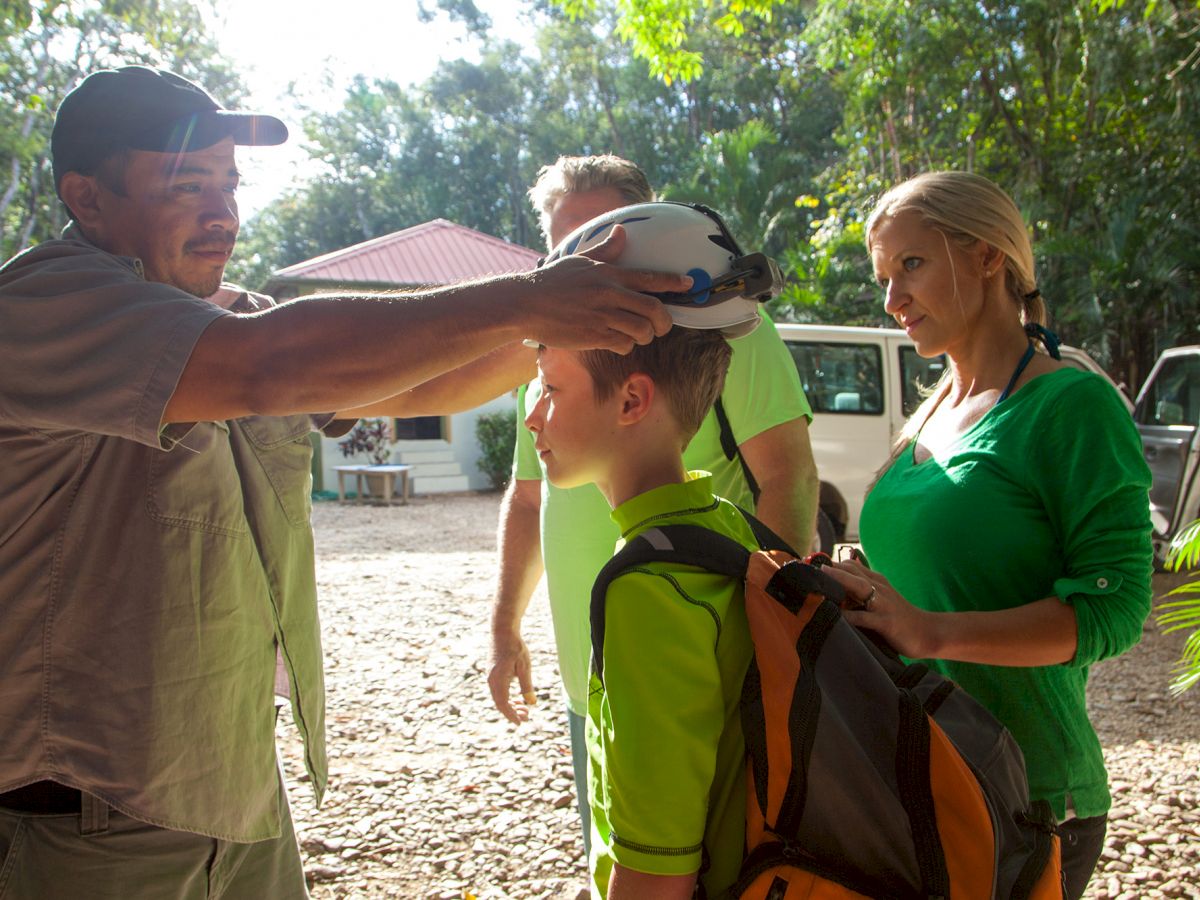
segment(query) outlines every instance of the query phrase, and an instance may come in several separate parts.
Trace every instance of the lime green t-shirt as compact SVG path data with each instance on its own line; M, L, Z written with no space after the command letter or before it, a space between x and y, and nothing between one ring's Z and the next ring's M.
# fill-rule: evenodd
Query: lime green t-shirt
M1009 728L1024 753L1032 798L1048 800L1060 820L1070 807L1080 818L1105 814L1111 803L1101 746L1087 716L1085 692L1089 665L1135 645L1150 609L1152 556L1148 498L1150 480L1136 428L1113 388L1095 375L1067 368L1037 377L993 409L952 446L915 465L910 444L869 493L862 512L861 540L870 563L910 602L931 611L990 611L1011 608L1054 595L1073 605L1077 616L1078 644L1075 658L1069 664L1037 667L1007 667L938 660L926 662L958 682Z
M693 567L653 564L625 572L610 583L606 599L603 683L592 673L588 703L589 796L592 810L592 873L594 896L605 897L613 863L650 874L681 875L698 871L706 856L710 865L701 878L709 897L719 897L735 881L743 853L745 833L745 749L739 713L740 691L753 652L740 582ZM708 473L692 473L687 483L665 485L628 500L611 513L613 520L627 540L655 525L699 524L757 550L757 543L744 518L732 505L713 496Z
M586 715L588 664L591 652L588 625L588 601L595 576L612 555L619 535L612 522L607 501L593 484L562 490L546 481L529 431L519 421L514 456L514 478L525 480L542 480L541 513L541 543L561 675L570 709L578 715ZM764 315L762 324L748 336L730 341L733 352L722 398L735 439L740 444L777 425L811 415L793 359L770 319ZM727 460L722 449L715 413L710 412L683 455L686 468L712 472L714 493L752 511L754 505L738 460ZM523 417L538 396L535 382L519 393L518 405Z

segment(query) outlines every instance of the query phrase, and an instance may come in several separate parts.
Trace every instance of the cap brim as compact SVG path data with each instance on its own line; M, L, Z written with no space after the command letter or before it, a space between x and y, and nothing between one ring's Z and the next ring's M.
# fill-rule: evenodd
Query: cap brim
M288 130L282 121L272 116L222 110L208 110L189 115L165 127L148 129L129 141L132 149L171 153L184 153L207 148L231 136L237 145L279 145L287 140Z
M270 146L282 144L288 139L289 133L285 124L277 117L261 114L218 110L210 114L228 125L228 133L238 145Z

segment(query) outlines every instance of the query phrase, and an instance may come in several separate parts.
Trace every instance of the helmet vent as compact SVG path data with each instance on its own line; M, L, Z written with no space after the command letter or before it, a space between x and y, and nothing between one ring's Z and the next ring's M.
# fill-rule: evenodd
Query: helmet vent
M741 255L739 250L728 236L723 234L711 234L707 236L709 241L715 244L722 249L727 251L736 256Z

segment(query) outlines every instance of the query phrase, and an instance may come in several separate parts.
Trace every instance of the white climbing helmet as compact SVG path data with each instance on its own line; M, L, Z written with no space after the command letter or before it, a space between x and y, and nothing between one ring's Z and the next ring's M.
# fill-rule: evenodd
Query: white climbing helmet
M701 205L662 201L631 205L602 214L578 227L552 250L545 262L585 251L603 242L615 224L621 224L627 231L625 247L615 263L621 267L681 273L693 277L693 287L686 293L656 294L668 308L675 324L696 329L718 329L729 339L749 334L759 323L758 305L778 295L783 283L776 262L760 253L744 254L717 213Z

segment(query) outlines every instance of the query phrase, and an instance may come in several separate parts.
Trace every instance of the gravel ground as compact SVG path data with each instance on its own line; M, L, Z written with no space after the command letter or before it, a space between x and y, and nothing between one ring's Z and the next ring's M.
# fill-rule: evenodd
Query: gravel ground
M495 566L494 530L499 498L494 493L415 498L409 506L389 508L320 502L314 510L326 658L331 779L325 805L316 811L299 760L299 742L289 720L280 724L280 739L299 837L314 898L576 898L587 876L573 801L570 757L547 605L539 589L526 618L526 639L532 653L539 704L529 722L516 729L494 712L486 685L489 646L488 617ZM1182 640L1149 624L1140 646L1093 669L1090 705L1108 760L1115 798L1105 856L1088 892L1088 898L1200 898L1200 689L1175 699L1165 689ZM1157 577L1156 594L1167 588L1167 576Z

